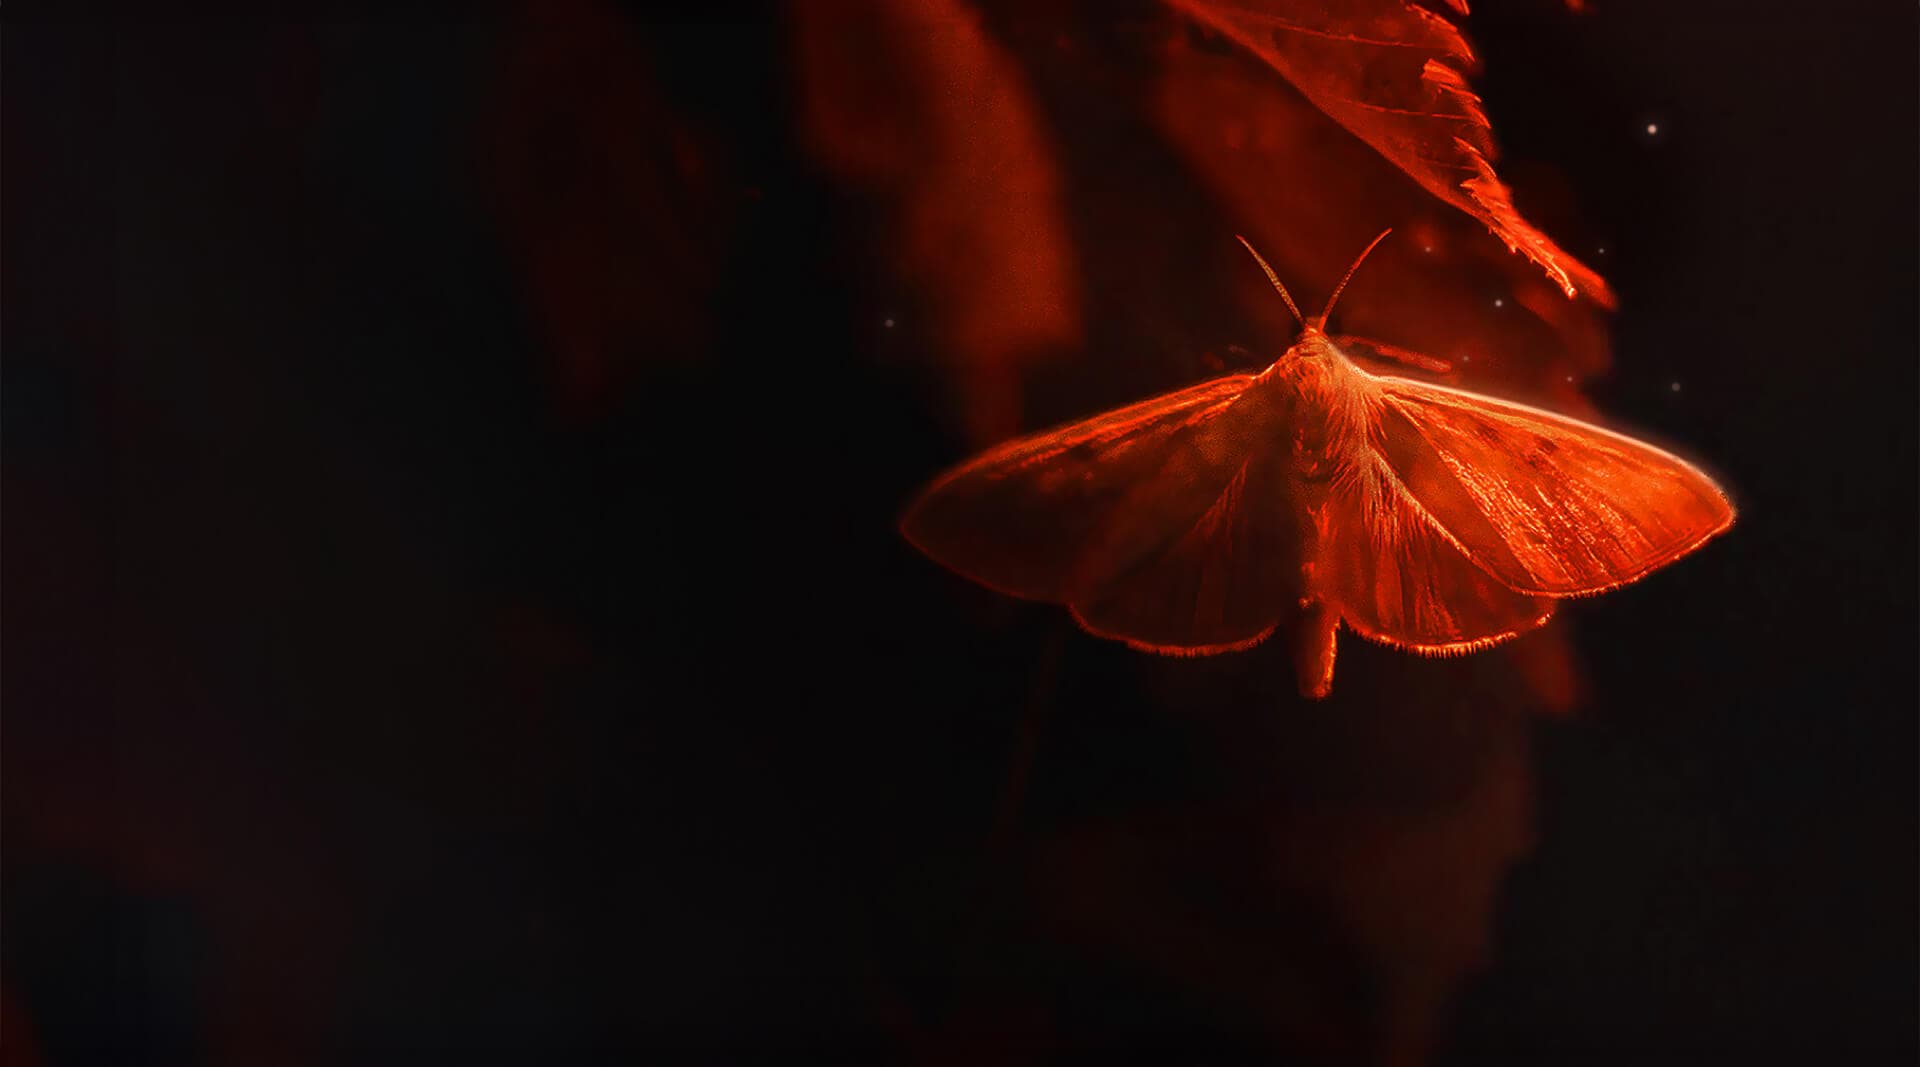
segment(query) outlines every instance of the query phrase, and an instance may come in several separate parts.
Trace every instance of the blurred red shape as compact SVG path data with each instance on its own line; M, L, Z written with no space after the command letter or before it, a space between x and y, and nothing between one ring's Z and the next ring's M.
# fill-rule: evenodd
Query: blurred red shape
M926 335L943 347L963 402L969 438L981 445L1020 429L1020 367L1080 343L1079 286L1052 148L1019 68L985 30L976 11L959 0L821 0L792 6L805 138L817 158L834 175L879 199L886 229L882 242L934 321Z
M482 133L483 164L505 245L521 275L536 328L543 333L555 406L564 417L589 420L605 412L633 371L645 361L694 361L709 336L709 313L740 192L713 142L672 110L655 81L640 35L621 12L595 0L522 4L504 41L499 87Z

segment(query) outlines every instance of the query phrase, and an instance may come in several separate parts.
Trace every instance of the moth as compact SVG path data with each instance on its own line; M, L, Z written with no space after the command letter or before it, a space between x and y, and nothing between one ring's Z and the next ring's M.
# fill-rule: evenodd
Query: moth
M1328 316L1356 269L1387 234L1382 232L1355 261L1317 318L1305 320L1270 265L1241 238L1302 328L1293 346L1263 371L1221 377L999 446L941 475L911 502L899 524L908 541L945 567L1007 595L1065 605L1085 630L1151 652L1188 656L1245 650L1288 626L1302 695L1321 699L1331 691L1339 628L1408 652L1441 657L1481 650L1545 624L1561 599L1596 594L1630 583L1686 555L1731 526L1735 509L1713 480L1685 460L1644 442L1550 411L1409 377L1372 374L1354 355L1444 374L1446 363L1393 345L1327 333Z

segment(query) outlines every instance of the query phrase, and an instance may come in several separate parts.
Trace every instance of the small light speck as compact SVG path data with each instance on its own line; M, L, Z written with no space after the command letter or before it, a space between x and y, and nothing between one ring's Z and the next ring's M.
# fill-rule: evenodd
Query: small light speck
M1463 355L1460 360L1464 363L1471 363L1471 355Z
M1500 298L1496 298L1493 303L1496 308L1504 307L1504 300Z
M1431 253L1433 251L1433 247L1430 245L1423 246L1423 251L1427 253Z
M1597 254L1602 255L1607 254L1607 250L1604 246L1597 248Z
M1670 391L1678 393L1681 389L1681 383L1675 381L1670 384Z
M1648 123L1645 128L1646 133L1650 136L1656 136L1659 132L1659 125L1656 123Z
M1569 375L1564 379L1568 383L1573 383L1575 380L1574 376Z
M889 317L883 320L883 324L885 327L890 329L895 327L897 321L893 318Z

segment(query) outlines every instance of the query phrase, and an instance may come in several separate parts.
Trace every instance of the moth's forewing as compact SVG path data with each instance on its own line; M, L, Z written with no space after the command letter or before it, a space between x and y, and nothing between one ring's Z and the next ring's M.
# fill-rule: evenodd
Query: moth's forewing
M1255 644L1296 611L1299 594L1300 554L1296 517L1287 494L1282 413L1270 388L1254 388L1220 416L1190 430L1165 469L1139 487L1084 557L1071 600L1077 618L1090 630L1152 651L1181 654L1220 652Z
M1558 597L1593 594L1632 581L1687 554L1730 526L1735 513L1723 492L1707 476L1676 456L1622 435L1538 409L1426 383L1380 377L1378 452L1408 491L1473 560L1513 590Z
M1244 390L1251 376L1237 375L1209 381L1082 421L1003 444L947 472L920 493L900 521L903 534L930 557L965 576L1006 594L1062 603L1089 547L1111 523L1117 510L1166 464L1183 430L1218 414Z
M904 534L928 555L978 582L1015 595L1067 604L1088 630L1157 651L1195 654L1245 646L1264 637L1297 600L1298 555L1281 472L1272 457L1273 411L1266 399L1245 396L1252 377L1237 374L997 448L941 478L915 501L901 524Z

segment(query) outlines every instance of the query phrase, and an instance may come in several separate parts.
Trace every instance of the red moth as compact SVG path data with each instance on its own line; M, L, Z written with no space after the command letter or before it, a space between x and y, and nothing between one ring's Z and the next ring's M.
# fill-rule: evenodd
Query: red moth
M1594 594L1629 583L1690 552L1731 525L1735 512L1714 481L1677 456L1611 431L1536 408L1416 380L1371 374L1348 358L1350 350L1436 371L1446 364L1390 345L1325 333L1326 319L1358 260L1318 318L1304 320L1267 262L1247 246L1302 327L1298 341L1263 372L1217 378L1064 427L1005 443L941 476L911 504L900 525L906 538L935 560L1004 594L1067 605L1084 629L1140 649L1176 655L1202 655L1251 648L1284 623L1294 631L1300 692L1317 699L1330 692L1339 624L1375 641L1425 655L1453 655L1487 647L1544 624L1558 599Z

